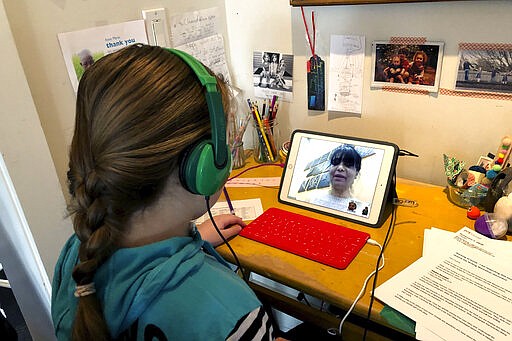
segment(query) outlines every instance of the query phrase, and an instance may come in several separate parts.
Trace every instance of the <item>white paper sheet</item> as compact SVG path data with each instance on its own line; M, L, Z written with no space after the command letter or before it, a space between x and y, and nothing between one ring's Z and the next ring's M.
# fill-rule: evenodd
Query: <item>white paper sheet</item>
M424 231L423 254L422 252L423 257L435 256L435 255L439 254L438 242L442 242L448 239L453 238L454 234L453 232L433 227L430 229L425 229Z
M364 70L365 36L339 35L331 35L329 76L328 95L328 110L355 113L360 114L362 110L363 68Z
M415 336L417 340L424 341L448 341L445 339L440 337L436 334L432 332L432 331L417 324L416 325L415 332Z
M144 20L137 20L128 22L103 26L90 28L82 30L57 34L64 59L73 88L76 94L79 80L84 71L84 67L80 65L80 55L93 57L94 62L106 55L132 44L141 43L147 44L147 39Z
M219 27L219 18L218 7L190 12L184 14L172 16L170 22L170 34L173 47L179 46L217 34L220 34Z
M510 340L512 336L512 269L504 260L512 258L512 243L488 239L466 227L448 238L444 237L437 240L436 253L420 259L376 289L375 294L378 299L416 321L420 326L447 340L482 340L489 341Z
M257 198L256 199L234 200L232 202L233 207L235 211L235 215L241 217L243 221L253 220L263 213L261 199ZM219 201L211 208L212 214L214 216L222 214L230 214L230 210L226 201ZM208 212L204 214L204 215L196 220L196 224L200 224L209 218Z
M177 49L185 51L196 58L211 69L214 73L223 75L225 81L229 84L231 83L231 79L226 60L223 37L219 34L183 44L185 45L176 46Z

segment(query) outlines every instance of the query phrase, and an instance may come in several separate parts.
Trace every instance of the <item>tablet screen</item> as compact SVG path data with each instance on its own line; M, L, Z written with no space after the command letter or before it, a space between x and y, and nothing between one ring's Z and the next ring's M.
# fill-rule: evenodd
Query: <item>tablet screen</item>
M398 152L398 147L391 143L344 136L340 136L308 131L298 130L292 134L292 141L281 183L278 201L375 227L380 226L383 221L386 204L395 169Z

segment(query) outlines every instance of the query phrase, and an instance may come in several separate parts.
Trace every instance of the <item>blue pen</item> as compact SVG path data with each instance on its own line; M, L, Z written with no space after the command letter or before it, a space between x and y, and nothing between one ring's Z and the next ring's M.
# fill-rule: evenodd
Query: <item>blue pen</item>
M232 203L229 197L226 187L224 187L223 190L224 195L229 208L232 215L235 215L235 211L233 207Z

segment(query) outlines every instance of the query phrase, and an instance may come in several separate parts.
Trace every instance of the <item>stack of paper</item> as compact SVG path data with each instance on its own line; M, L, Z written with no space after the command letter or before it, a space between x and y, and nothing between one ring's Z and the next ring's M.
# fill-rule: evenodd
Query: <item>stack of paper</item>
M425 230L423 257L377 288L374 294L378 299L416 321L416 339L421 340L483 340L487 341L512 340L512 268L510 264L512 257L512 242L490 239L466 227L454 233L435 228Z

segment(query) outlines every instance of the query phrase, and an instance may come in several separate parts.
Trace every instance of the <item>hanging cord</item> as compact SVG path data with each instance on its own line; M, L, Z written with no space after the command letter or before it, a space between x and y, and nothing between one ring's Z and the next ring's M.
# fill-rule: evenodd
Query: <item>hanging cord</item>
M388 228L377 262L375 274L373 280L369 306L364 330L363 341L367 340L366 339L369 324L371 316L371 312L373 304L375 298L374 294L376 286L378 275L379 270L380 270L378 265L383 257L383 254L390 240L394 230L396 219L396 212L397 206L392 204L392 208L391 219ZM396 172L393 176L393 180L396 184Z
M308 26L306 20L303 7L301 5L301 11L304 24L307 36L307 38L311 52L312 56L316 58L315 50L316 40L316 31L315 18L314 11L312 11L312 22L313 36L311 39Z
M359 293L346 313L340 322L338 329L331 328L326 331L331 335L342 335L342 328L344 323L349 315L352 311L359 300L365 293L368 282L371 278L375 274L384 267L385 263L384 256L380 257L380 255L383 255L383 247L379 243L372 239L368 239L367 243L376 246L380 249L379 258L378 263L382 258L382 262L380 266L367 276L363 283L363 285Z
M239 269L241 273L244 280L244 281L248 281L248 276L247 278L244 269L242 268L238 258L236 254L227 240L222 234L216 223L212 214L210 205L209 200L209 196L205 196L206 204L209 217L212 222L215 229L219 235L230 251L234 258L237 266L237 268L235 272Z

